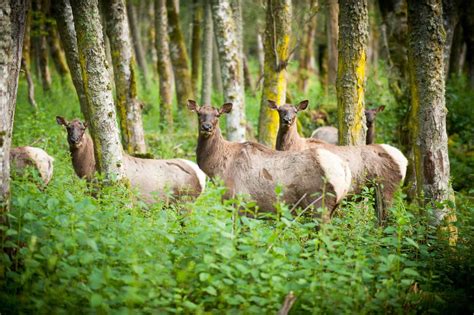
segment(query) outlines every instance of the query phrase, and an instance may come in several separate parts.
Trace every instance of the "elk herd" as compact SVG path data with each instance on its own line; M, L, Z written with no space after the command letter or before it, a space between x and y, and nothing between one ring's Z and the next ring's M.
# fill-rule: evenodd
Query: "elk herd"
M380 189L384 209L391 205L394 193L405 177L408 159L397 149L387 144L374 144L375 134L375 116L384 109L384 105L366 112L367 129L367 145L353 146L337 146L337 129L333 127L321 127L314 131L311 138L300 137L297 128L297 114L308 107L308 101L302 101L297 106L286 104L279 106L273 101L268 101L269 108L279 113L279 127L275 150L258 143L249 141L240 143L225 140L219 127L219 118L232 110L232 103L225 103L220 109L207 105L199 106L194 100L188 100L188 109L197 115L199 132L196 150L197 163L183 159L143 159L123 153L125 175L142 200L150 204L157 201L174 202L193 199L200 195L205 188L206 178L222 180L226 188L224 199L234 198L238 194L245 200L252 201L255 206L250 215L254 215L255 211L274 212L276 203L280 200L296 208L309 209L308 215L317 216L316 209L325 208L323 220L328 220L346 196L360 193L365 186L376 185ZM56 120L58 124L65 127L74 171L81 178L91 181L98 170L94 154L94 145L91 137L87 132L87 124L77 119L69 121L57 115ZM29 165L36 168L45 185L49 183L53 170L53 158L41 149L32 147L18 147L11 150L10 158L12 166L20 171ZM281 187L281 195L276 194L276 186Z

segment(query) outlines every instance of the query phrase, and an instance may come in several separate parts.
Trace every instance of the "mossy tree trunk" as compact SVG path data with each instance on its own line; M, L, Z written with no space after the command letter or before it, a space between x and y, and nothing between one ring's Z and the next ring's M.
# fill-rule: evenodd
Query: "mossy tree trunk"
M460 14L459 10L460 8L461 0L442 0L443 10L443 23L444 29L446 36L444 52L444 71L445 79L448 78L450 62L449 61L450 58L454 35L455 30L460 21Z
M168 25L166 6L166 0L155 0L155 29L156 37L155 42L156 44L159 79L160 107L160 120L162 124L168 128L171 128L173 124L172 107L172 94L173 90L172 69L169 48Z
M266 23L264 37L264 77L258 129L258 141L270 147L275 147L276 139L279 123L278 112L268 109L268 100L274 101L279 105L284 105L286 100L287 78L287 72L286 68L289 56L290 37L291 33L292 5L291 0L267 0Z
M245 138L245 115L244 92L244 84L242 60L242 51L240 45L239 35L230 1L226 0L212 0L212 12L214 24L214 29L220 61L222 81L224 92L224 101L233 103L232 112L226 115L227 138L232 141L243 141Z
M366 143L366 130L364 108L365 110L364 98L366 74L366 65L368 38L368 28L369 26L367 0L341 0L339 3L339 18L338 67L336 89L337 87L338 118L339 144L344 145L362 145Z
M212 73L213 41L213 26L211 6L210 0L204 0L204 28L202 48L202 75L201 98L201 105L211 105L212 85Z
M7 219L6 213L10 210L10 165L9 161L16 101L18 81L21 65L22 50L26 19L26 12L27 6L25 0L0 0L0 95L0 201L0 223L5 223Z
M191 48L191 77L193 93L196 97L198 94L198 84L201 65L201 48L202 28L201 28L203 16L203 5L202 0L193 0L193 20L192 25Z
M98 5L98 0L75 0L71 2L74 23L76 31L79 60L81 66L84 89L87 101L91 134L94 144L95 155L99 171L104 175L106 180L111 181L119 180L124 177L123 155L119 131L117 123L111 81L108 73L104 45L103 34Z
M309 4L308 13L304 20L305 24L304 27L304 32L301 44L299 55L298 82L298 87L300 91L306 92L309 80L314 74L314 55L315 47L314 47L317 25L317 18L316 14L317 6L317 0L311 0Z
M136 6L133 1L127 0L126 2L128 19L136 60L142 74L143 82L146 88L148 81L148 72L146 60L140 32L138 25L137 12Z
M30 45L31 24L32 18L31 7L29 4L29 9L27 14L25 28L25 32L23 44L21 63L21 67L22 71L24 71L27 82L28 88L28 100L31 106L36 110L37 108L37 104L35 98L35 91L34 82L32 78L31 72Z
M464 53L465 51L464 33L462 23L458 23L455 29L452 42L451 53L449 60L449 77L457 76L461 74L464 63L465 55Z
M214 35L213 38L213 55L212 60L213 66L212 64L213 77L214 91L216 91L219 95L223 94L223 87L220 63L216 40Z
M176 94L177 96L178 109L184 110L188 99L193 99L193 94L191 82L191 73L189 65L189 58L186 49L184 38L179 21L178 9L174 0L167 0L167 10L170 44L170 54L174 73ZM190 113L186 109L185 113Z
M116 90L116 106L120 122L122 135L123 145L127 152L132 153L146 153L146 148L141 109L141 104L137 98L137 93L135 67L135 62L133 56L133 50L126 10L125 0L104 0L103 2L107 32L110 43Z
M79 57L76 33L73 17L73 15L69 0L55 0L52 4L53 14L56 20L58 30L64 50L74 86L79 100L81 111L86 121L90 121L88 110L87 100L84 89L84 84L82 78L82 72Z
M47 39L46 14L48 4L46 0L39 0L32 3L36 4L35 12L37 12L38 20L37 19L39 33L38 36L38 47L39 65L40 75L42 83L43 91L48 92L51 88L52 80L50 71L49 66L49 55Z
M339 5L337 0L327 0L327 33L328 57L328 85L335 87L337 77L338 55L338 42L339 24L338 20L339 16Z
M421 0L417 1L408 1L409 60L411 92L411 113L410 130L412 130L417 193L421 202L434 204L449 199L451 192L449 181L450 169L448 154L446 123L447 110L445 104L444 56L445 34L443 28L441 0ZM438 224L447 212L437 210L435 214Z
M58 34L56 22L50 19L52 18L48 15L48 44L52 59L56 69L57 73L64 79L69 75L69 71L64 53L61 47Z

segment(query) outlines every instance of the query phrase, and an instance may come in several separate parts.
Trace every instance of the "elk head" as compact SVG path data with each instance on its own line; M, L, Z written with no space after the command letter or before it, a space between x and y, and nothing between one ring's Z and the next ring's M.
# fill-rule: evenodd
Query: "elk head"
M232 108L232 103L225 103L220 109L207 105L201 107L193 100L189 100L187 105L189 110L196 112L198 117L199 129L199 134L202 136L207 138L213 135L218 128L219 118L222 114L226 114L231 112Z
M269 108L273 110L277 110L279 115L280 121L280 127L284 126L289 127L294 124L296 120L296 116L298 112L307 108L309 101L305 100L301 102L296 106L290 104L286 104L278 107L276 103L272 100L268 100L268 104Z
M374 109L366 109L365 111L366 119L366 123L368 127L374 124L376 117L379 112L384 111L385 107L386 106L382 105Z
M82 144L82 142L86 129L88 126L86 122L81 122L78 118L74 119L69 123L65 118L60 116L56 116L56 121L59 125L63 125L66 129L68 134L67 139L70 146L76 148L80 147Z

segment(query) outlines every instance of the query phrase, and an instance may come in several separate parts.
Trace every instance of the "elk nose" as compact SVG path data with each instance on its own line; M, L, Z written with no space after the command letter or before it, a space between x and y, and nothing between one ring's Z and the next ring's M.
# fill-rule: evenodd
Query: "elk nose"
M207 131L211 131L212 129L212 124L208 123L203 123L202 126L202 130Z
M284 116L283 121L285 124L290 124L291 123L291 119L286 117L285 118Z

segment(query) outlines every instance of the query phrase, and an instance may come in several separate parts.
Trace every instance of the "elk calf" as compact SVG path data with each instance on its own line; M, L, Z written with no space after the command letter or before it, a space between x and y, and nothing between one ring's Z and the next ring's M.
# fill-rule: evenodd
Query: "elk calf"
M167 191L171 192L173 202L186 196L196 197L205 189L205 175L196 164L190 161L182 159L172 159L166 160L137 158L124 153L124 160L125 175L129 180L132 187L137 188L142 198L145 202L152 203L159 199L167 199ZM94 148L92 138L86 132L87 124L75 119L69 122L62 117L58 116L56 118L58 124L66 127L68 135L68 141L74 169L77 175L88 180L92 179L97 168L94 155Z
M276 145L276 150L289 151L299 151L311 148L324 149L338 156L348 163L352 176L352 183L350 191L354 193L360 193L363 186L367 185L374 181L382 185L384 201L386 206L391 205L394 193L405 176L407 167L407 160L403 154L397 149L387 144L355 146L338 146L319 140L311 138L303 138L298 134L296 121L298 111L304 110L308 105L307 99L296 106L286 104L278 107L275 102L269 100L269 107L278 111L280 122Z
M367 127L366 140L366 145L375 143L375 122L377 114L385 109L384 104L374 109L369 109L365 110L366 122ZM322 140L328 143L338 145L338 129L332 126L324 126L316 129L312 132L311 138Z
M270 149L258 143L250 142L239 143L226 141L222 136L219 126L219 117L231 111L232 103L225 103L221 109L210 106L198 106L194 100L188 100L188 109L197 113L199 124L199 133L196 153L199 167L211 178L221 178L228 189L223 198L232 198L237 194L241 194L255 201L261 211L268 212L273 212L277 198L275 191L276 185L281 185L283 189L283 201L292 205L298 204L301 208L326 205L331 213L346 194L349 188L351 178L348 166L338 157L324 148L312 149L301 152L283 152ZM324 199L320 198L325 192Z
M50 156L43 150L39 148L27 146L12 148L10 152L10 164L15 168L21 173L26 167L31 166L37 169L38 172L45 185L49 183L52 177L53 173L53 163L54 159Z

